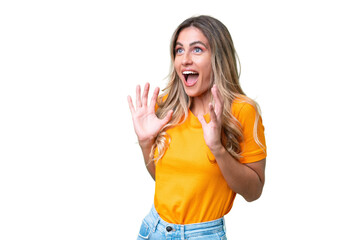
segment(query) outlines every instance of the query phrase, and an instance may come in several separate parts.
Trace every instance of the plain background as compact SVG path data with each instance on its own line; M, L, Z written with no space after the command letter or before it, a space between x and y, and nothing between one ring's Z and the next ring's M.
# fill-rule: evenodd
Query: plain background
M214 16L223 22L231 32L242 66L241 84L247 95L257 100L261 107L268 145L267 180L262 198L249 204L238 195L231 211L226 218L229 239L359 239L359 140L359 98L360 62L359 9L355 1L307 1L208 1L133 1L125 3L118 1L14 1L0 2L0 239L135 239L143 217L148 213L153 201L154 183L146 171L136 139L126 99L127 95L135 96L135 85L150 82L152 90L156 86L164 87L169 68L169 44L172 33L183 20L194 15L203 14Z

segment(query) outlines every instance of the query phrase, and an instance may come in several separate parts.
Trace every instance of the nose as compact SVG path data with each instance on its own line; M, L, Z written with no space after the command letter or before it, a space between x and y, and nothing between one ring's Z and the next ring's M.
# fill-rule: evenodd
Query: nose
M182 61L182 65L191 65L192 63L192 57L190 53L188 52L184 54L183 57Z

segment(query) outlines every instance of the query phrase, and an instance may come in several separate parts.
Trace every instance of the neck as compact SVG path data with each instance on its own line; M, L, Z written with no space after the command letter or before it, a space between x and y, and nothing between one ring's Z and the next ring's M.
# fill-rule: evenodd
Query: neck
M200 96L194 97L192 98L192 102L190 108L191 111L195 116L200 115L204 115L208 113L209 111L209 104L211 101L211 92L209 91Z

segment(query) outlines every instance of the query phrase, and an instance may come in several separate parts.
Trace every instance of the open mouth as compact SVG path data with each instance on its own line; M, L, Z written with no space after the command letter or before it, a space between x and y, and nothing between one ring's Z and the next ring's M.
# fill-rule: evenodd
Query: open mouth
M199 75L200 74L194 71L185 71L181 74L183 74L185 81L185 85L189 87L195 85L198 79Z

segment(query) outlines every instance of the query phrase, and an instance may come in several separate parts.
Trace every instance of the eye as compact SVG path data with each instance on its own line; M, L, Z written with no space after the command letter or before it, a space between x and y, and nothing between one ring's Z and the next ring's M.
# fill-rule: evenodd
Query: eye
M203 50L199 47L195 47L193 51L196 53L201 53Z
M175 53L178 54L182 54L184 51L185 50L181 48L177 48L176 50L175 48Z

